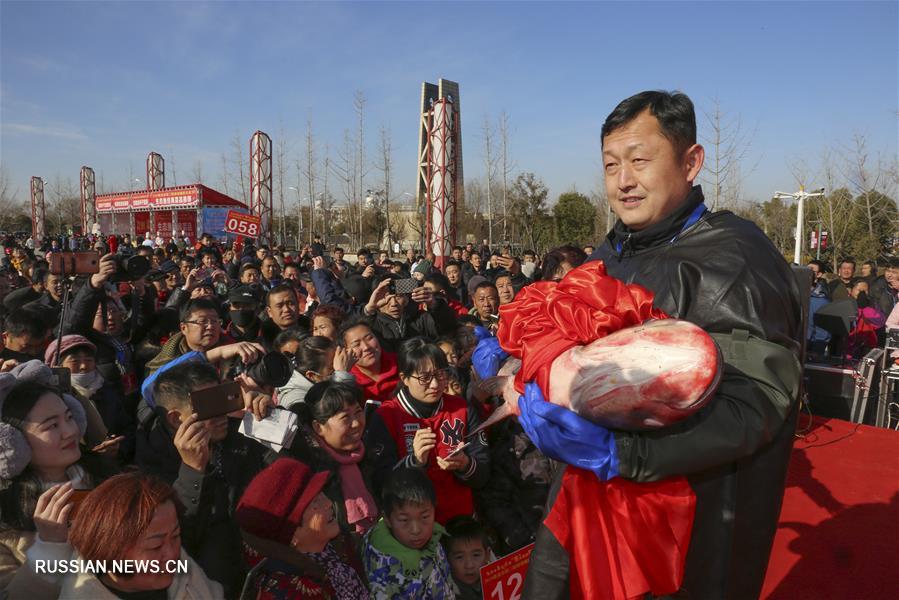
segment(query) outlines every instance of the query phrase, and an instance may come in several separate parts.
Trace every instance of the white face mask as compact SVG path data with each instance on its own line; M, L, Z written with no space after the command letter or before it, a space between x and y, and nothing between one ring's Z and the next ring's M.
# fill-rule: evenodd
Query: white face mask
M85 389L99 389L102 385L103 379L97 370L95 370L88 373L75 373L71 374L71 382L73 386Z

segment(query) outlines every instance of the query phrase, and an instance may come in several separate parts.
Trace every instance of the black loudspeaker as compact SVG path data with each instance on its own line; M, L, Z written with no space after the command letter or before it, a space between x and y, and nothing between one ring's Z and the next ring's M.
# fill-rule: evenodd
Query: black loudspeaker
M875 424L879 390L880 366L883 349L874 349L859 361L857 365L837 366L810 362L805 364L806 389L810 412L815 415L846 420L858 423Z

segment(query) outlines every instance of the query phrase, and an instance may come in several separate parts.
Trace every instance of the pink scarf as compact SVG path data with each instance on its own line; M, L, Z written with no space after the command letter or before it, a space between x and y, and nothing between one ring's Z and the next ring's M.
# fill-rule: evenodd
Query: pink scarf
M375 502L365 485L358 464L363 458L365 453L364 445L360 445L359 449L348 453L340 452L332 448L317 434L313 434L320 446L339 466L339 474L348 523L354 526L357 533L364 534L376 523L379 512Z

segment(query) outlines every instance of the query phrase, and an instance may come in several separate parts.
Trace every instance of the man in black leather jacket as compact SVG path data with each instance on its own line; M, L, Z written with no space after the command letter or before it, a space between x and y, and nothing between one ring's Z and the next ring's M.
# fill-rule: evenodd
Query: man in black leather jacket
M654 304L672 316L696 323L712 334L726 358L724 374L716 395L706 407L680 423L653 431L614 433L619 476L642 483L685 474L696 495L696 510L682 587L675 597L696 599L757 598L760 594L781 505L794 428L800 376L801 305L798 286L785 260L758 227L726 211L711 213L705 208L701 188L692 184L702 167L705 152L696 142L695 112L688 97L680 93L644 92L622 101L607 119L602 129L604 170L608 199L619 220L590 260L603 260L610 275L628 283L638 283L655 293ZM541 525L525 585L524 598L563 598L568 596L569 558L550 531ZM549 503L554 501L561 480L555 479Z

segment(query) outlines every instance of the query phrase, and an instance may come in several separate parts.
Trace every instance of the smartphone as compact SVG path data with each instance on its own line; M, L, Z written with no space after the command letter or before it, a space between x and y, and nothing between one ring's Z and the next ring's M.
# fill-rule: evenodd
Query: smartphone
M469 441L459 445L444 457L447 459L451 458L462 452L464 449L470 445Z
M364 413L366 424L370 423L371 419L375 412L376 412L377 408L381 406L381 402L371 399L367 399L364 406Z
M69 499L69 503L73 505L68 517L69 521L74 520L82 503L91 491L92 490L81 490L75 489Z
M50 270L53 275L85 275L99 273L99 266L100 256L98 252L89 251L87 252L55 252L50 254Z
M401 279L395 280L392 284L392 292L395 294L409 294L418 287L418 283L415 279L410 278L406 279Z
M206 420L233 412L244 408L239 384L235 381L228 381L217 385L192 391L190 395L190 400L193 411L198 415L199 420Z
M51 370L57 379L57 386L61 393L71 393L71 373L69 369L64 367L51 367Z

